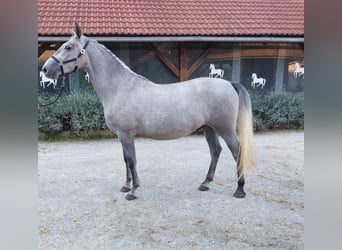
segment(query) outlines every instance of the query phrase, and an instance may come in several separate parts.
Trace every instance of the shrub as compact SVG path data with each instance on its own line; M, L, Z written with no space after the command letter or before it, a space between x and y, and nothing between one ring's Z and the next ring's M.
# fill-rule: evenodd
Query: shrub
M93 92L85 92L73 95L63 96L54 104L39 109L38 124L39 132L49 135L53 135L65 131L70 131L78 134L82 131L90 131L107 129L104 118L103 109L101 104L96 96Z
M90 133L97 131L108 130L104 119L103 108L101 104L93 91L86 91L78 94L63 96L54 104L49 106L40 108L38 124L39 132L44 134L42 139L56 135L66 131L79 135L83 132ZM272 93L265 95L255 94L251 94L254 130L259 131L269 129L304 129L304 93L297 94L281 92L279 93ZM194 133L201 133L201 129Z
M253 120L254 128L256 131L268 129L304 129L304 94L302 93L292 94L294 93L279 92L281 93L271 93L267 95L256 95L258 94L251 95L253 115Z

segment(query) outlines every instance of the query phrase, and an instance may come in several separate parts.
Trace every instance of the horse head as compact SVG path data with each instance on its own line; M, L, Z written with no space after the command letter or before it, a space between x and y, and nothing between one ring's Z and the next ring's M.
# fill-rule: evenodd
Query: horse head
M257 77L256 73L252 73L252 79L258 78Z
M64 75L68 73L74 72L78 69L81 69L85 67L87 61L86 58L88 56L81 56L85 54L85 50L89 42L89 41L86 37L82 35L81 29L76 22L76 32L72 31L72 37L59 48L43 65L42 70L46 77L53 79L57 79L59 75Z

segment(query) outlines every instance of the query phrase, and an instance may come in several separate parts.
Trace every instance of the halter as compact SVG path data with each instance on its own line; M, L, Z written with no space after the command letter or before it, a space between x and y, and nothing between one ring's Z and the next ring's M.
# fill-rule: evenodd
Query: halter
M89 43L89 40L87 40L87 41L83 47L80 51L77 57L75 58L64 61L61 61L57 58L55 56L51 56L53 60L57 62L60 66L60 67L62 74L63 80L61 88L57 96L54 101L51 102L46 104L40 104L38 101L38 109L41 107L45 107L53 104L58 100L62 93L65 87L65 74L64 70L63 65L76 61L77 62L78 58L80 58L85 52L85 50ZM77 63L76 64L75 69L71 72L75 72L76 71L78 67Z
M51 58L55 61L60 65L60 69L61 69L62 76L66 75L65 74L64 70L63 65L67 64L71 62L77 61L85 52L85 50L89 43L89 40L87 40L85 44L81 50L80 51L77 57L75 57L75 58L64 61L60 61L59 59L52 55ZM72 72L74 72L76 71L78 67L77 62L75 68Z

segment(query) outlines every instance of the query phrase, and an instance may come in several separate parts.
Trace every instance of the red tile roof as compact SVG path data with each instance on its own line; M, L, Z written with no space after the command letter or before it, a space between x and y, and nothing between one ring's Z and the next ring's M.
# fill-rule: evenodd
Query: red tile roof
M38 0L38 36L58 36L69 35L75 21L79 23L84 33L94 36L210 36L304 36L304 0L81 0Z

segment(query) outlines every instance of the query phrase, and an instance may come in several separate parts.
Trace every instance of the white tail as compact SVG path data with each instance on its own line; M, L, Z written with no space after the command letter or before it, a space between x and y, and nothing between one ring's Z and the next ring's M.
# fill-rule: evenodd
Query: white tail
M240 84L233 83L234 88L237 90L239 97L239 110L237 122L237 131L240 145L237 165L238 173L238 178L239 180L244 173L246 168L255 169L255 164L254 143L253 136L252 111L250 98L248 93L246 89Z

